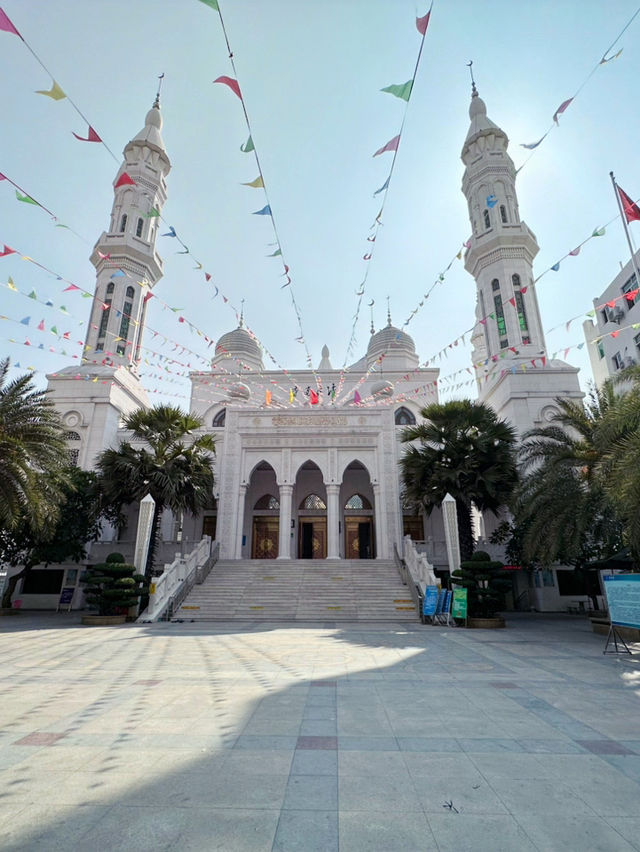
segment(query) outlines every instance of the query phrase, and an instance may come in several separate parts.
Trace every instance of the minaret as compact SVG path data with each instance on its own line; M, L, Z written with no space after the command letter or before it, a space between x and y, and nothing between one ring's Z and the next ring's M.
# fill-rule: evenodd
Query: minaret
M162 121L158 94L145 119L145 127L123 148L124 159L114 181L114 198L108 231L102 233L93 250L91 260L96 269L96 290L86 340L84 363L126 367L134 372L139 359L146 314L146 296L163 274L162 261L155 249L161 212L167 196L166 177L171 167L161 135Z
M465 167L461 189L467 198L472 234L465 258L465 268L475 279L477 288L476 325L472 337L474 362L480 399L490 404L499 415L511 421L520 432L548 419L555 396L581 398L577 377L577 370L562 362L548 358L532 270L533 261L539 249L536 237L521 218L515 185L516 169L507 151L508 138L505 132L488 118L486 106L473 83L469 114L471 123L461 154Z

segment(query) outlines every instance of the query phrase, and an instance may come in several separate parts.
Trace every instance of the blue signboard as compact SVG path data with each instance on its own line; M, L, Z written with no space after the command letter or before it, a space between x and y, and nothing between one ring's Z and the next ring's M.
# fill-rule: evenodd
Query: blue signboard
M448 589L444 600L442 612L445 614L449 614L451 608L452 592Z
M423 614L429 616L433 616L436 612L438 600L438 586L426 586L424 599L423 602Z
M616 625L640 628L640 574L620 574L616 575L603 575L604 586L610 614L611 623Z
M446 596L446 591L442 590L439 592L436 610L436 615L440 615L443 611L443 607Z
M72 602L75 589L72 587L64 587L60 594L59 605L70 605Z

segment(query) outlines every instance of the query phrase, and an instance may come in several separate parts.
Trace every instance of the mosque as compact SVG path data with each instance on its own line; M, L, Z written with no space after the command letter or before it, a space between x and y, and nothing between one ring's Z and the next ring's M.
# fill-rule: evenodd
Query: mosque
M438 568L448 568L443 521L439 511L426 518L403 506L399 473L401 427L419 421L421 408L438 399L438 369L421 366L414 339L393 325L390 314L385 327L372 333L362 357L344 371L334 368L326 346L316 368L288 371L265 369L263 349L243 323L217 339L210 369L191 373L191 408L216 438L215 492L202 516L185 520L184 535L194 541L207 533L219 541L222 559L389 559L404 534L423 542L428 558ZM99 236L90 258L96 269L96 288L86 339L84 364L47 377L52 397L65 425L71 453L81 467L91 469L100 450L116 446L123 435L121 417L150 402L138 374L144 338L147 303L164 270L156 245L160 213L167 199L167 177L172 166L162 139L162 117L158 98L146 116L144 127L124 148L123 161L114 181L114 198L108 228ZM469 112L471 124L460 154L465 167L462 184L472 230L464 263L477 285L476 326L471 340L478 396L521 432L550 420L556 396L581 399L576 368L548 358L532 270L538 247L535 235L521 218L506 133L491 121L474 85ZM162 527L165 539L175 538L176 521L167 512ZM76 381L81 374L99 381Z

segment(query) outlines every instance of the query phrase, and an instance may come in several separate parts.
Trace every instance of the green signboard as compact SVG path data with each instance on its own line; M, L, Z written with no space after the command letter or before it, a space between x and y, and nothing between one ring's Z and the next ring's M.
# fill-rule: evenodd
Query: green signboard
M467 619L467 588L463 589L454 589L453 592L452 607L451 614L453 618Z

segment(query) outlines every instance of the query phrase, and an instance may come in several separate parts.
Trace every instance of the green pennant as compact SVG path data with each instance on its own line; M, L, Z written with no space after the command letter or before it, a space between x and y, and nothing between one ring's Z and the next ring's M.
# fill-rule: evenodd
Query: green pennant
M603 227L599 229L595 229L592 234L592 237L597 237L605 235L605 227Z
M586 316L593 317L591 318L595 317L595 309L594 311L593 309L586 313Z
M20 194L18 190L16 190L16 199L22 202L32 204L38 206L40 206L37 201L36 201L28 195L24 195Z
M81 295L81 297L86 298L93 298L93 295L90 293L82 292Z
M199 1L208 6L215 11L220 11L219 8L218 1L216 0L201 0Z
M62 306L60 306L59 310L64 313L68 313L68 311L64 305Z
M32 299L37 300L37 295L34 289L33 291L32 289L31 293L28 294L28 297Z
M250 135L246 143L240 146L240 150L245 153L251 152L255 150L251 135Z
M154 207L152 207L149 213L145 214L144 214L143 218L149 218L158 217L160 216L160 212Z
M279 248L271 254L266 257L272 257L281 256L282 254L281 249Z
M393 84L380 90L383 92L389 93L407 102L408 102L412 91L413 81L412 79L403 84Z
M58 333L57 327L54 325L55 326L51 326L50 331L53 334L57 335Z
M60 228L68 229L70 230L69 226L59 223L55 225L55 227Z

